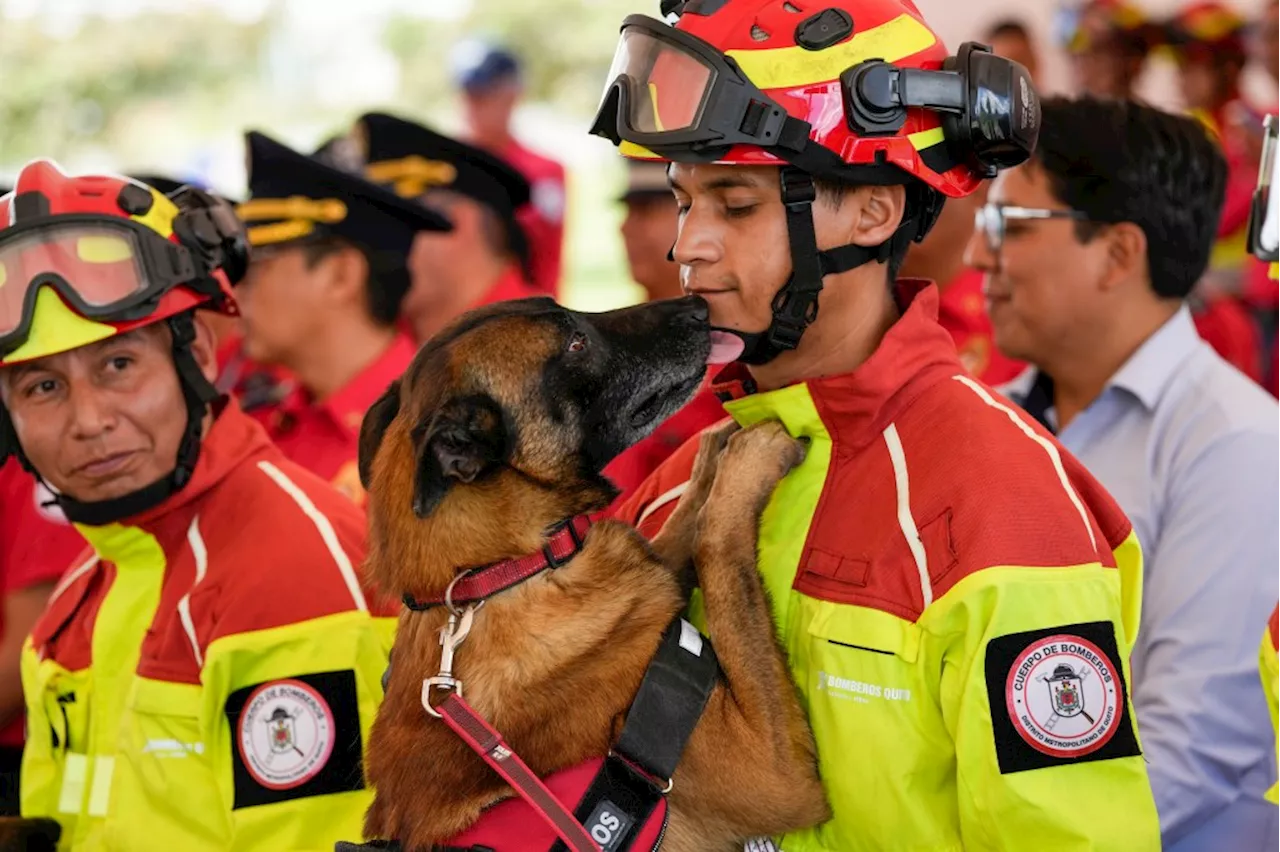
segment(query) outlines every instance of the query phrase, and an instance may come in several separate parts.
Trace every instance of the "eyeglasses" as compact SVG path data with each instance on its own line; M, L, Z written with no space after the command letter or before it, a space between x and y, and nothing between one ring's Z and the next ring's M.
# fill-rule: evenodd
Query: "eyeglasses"
M1088 220L1087 215L1081 211L1070 209L1055 209L1029 208L989 203L975 211L975 229L983 233L989 250L994 254L999 253L1003 245L1007 220L1030 220L1071 219L1079 221Z

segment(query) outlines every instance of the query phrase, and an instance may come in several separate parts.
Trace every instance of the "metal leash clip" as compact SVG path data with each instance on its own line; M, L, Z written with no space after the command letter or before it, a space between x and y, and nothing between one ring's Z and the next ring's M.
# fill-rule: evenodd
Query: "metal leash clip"
M430 699L432 690L437 689L462 696L462 681L453 676L453 664L455 651L465 640L471 631L475 613L483 606L483 600L459 610L452 602L452 594L454 586L467 572L456 577L450 584L445 595L445 603L449 613L448 623L440 630L441 662L438 674L423 680L421 701L424 708L433 717L440 718L441 714L433 707Z

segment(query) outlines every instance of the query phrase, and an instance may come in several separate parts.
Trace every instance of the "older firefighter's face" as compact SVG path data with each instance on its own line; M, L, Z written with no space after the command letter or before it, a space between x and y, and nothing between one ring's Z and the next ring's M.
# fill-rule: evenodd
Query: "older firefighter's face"
M22 449L37 471L58 491L83 502L116 499L158 481L173 471L188 416L174 361L168 327L161 323L64 353L13 366L0 371L0 395L11 416ZM210 381L217 375L213 333L197 318L197 338L192 347L197 362Z

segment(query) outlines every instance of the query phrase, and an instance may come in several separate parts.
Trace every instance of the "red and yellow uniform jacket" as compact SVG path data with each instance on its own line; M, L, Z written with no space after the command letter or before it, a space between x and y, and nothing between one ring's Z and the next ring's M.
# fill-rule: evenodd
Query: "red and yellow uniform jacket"
M262 413L269 435L286 457L328 482L359 505L364 506L365 494L360 482L357 463L359 434L363 418L368 409L407 368L417 351L411 337L399 333L386 351L343 388L323 401L316 402L305 389L296 386L278 407Z
M753 393L749 374L736 364L717 377L729 413L743 426L774 418L810 443L805 461L782 481L762 516L758 561L784 649L817 743L821 773L835 815L828 823L781 839L786 852L1080 849L1138 852L1160 849L1159 828L1129 699L1129 657L1139 626L1142 557L1130 524L1101 486L1047 433L1003 398L964 372L947 333L936 323L937 292L932 286L902 294L911 303L869 360L850 374L820 378L767 393ZM656 535L686 482L696 450L692 442L671 458L617 515Z
M55 818L64 827L60 849L195 852L202 850L331 850L338 839L359 836L371 792L363 788L362 749L378 703L395 622L378 616L356 573L364 552L364 515L352 503L284 457L233 403L213 422L191 482L161 506L127 522L80 529L96 554L65 576L23 650L22 677L29 719L21 782L22 814Z
M1271 617L1260 648L1260 672L1273 724L1273 730L1277 735L1277 758L1280 763L1280 716L1277 711L1280 706L1280 668L1277 649L1280 644L1280 608L1276 609ZM1266 795L1270 801L1280 803L1280 796L1277 785L1273 785Z

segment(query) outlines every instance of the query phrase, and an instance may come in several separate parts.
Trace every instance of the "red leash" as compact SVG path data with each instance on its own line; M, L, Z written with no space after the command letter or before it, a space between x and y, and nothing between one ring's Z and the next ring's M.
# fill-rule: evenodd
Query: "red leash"
M571 812L564 806L506 743L500 734L455 692L451 692L436 709L451 729L492 767L552 828L572 852L601 852L602 847L596 843Z
M581 514L560 525L541 550L520 559L509 560L459 574L451 583L442 597L419 601L406 594L403 601L410 609L418 611L442 604L449 609L449 621L440 631L441 663L439 674L423 680L422 705L430 715L442 718L449 727L515 790L561 838L571 852L602 852L602 848L566 807L510 748L499 733L462 698L462 681L453 676L454 653L470 632L475 613L488 597L510 588L543 571L564 565L582 550L591 519ZM432 689L444 690L448 695L437 705L431 704Z

